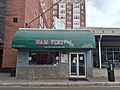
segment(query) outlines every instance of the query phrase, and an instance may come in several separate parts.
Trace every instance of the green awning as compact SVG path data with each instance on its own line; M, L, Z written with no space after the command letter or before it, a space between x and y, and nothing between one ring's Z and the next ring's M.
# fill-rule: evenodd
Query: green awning
M12 43L12 47L15 48L20 48L33 49L50 48L88 48L90 49L95 48L95 39L93 33L88 30L47 30L41 29L43 30L39 29L29 29L23 28L25 29L22 29L16 32L13 37Z

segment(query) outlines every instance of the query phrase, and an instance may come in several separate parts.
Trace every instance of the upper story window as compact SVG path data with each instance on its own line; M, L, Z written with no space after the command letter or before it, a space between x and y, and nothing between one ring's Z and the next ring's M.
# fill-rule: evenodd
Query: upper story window
M65 13L65 11L63 10L61 10L60 13Z
M75 5L74 9L75 8L80 8L80 5Z
M3 8L5 7L5 0L0 0L0 7Z
M61 4L61 8L64 8L63 4L62 6Z
M80 19L80 17L78 16L74 16L74 19Z
M65 17L61 16L60 19L65 19Z
M13 23L18 23L18 18L14 17L13 19Z

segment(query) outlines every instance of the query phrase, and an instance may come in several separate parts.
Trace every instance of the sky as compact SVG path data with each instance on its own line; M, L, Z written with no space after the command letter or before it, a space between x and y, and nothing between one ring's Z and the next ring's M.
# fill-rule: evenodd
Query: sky
M86 26L89 27L120 27L120 0L86 0Z

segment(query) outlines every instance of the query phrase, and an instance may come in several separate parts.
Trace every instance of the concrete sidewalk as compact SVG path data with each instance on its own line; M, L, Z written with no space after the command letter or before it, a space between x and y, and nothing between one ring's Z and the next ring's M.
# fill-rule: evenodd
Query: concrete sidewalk
M113 86L111 87L115 86L120 87L120 79L116 79L116 81L114 82L110 82L106 79L102 78L97 78L91 79L88 81L76 81L62 80L44 80L36 79L38 80L34 79L28 79L30 80L25 79L27 80L12 78L8 78L10 79L1 79L0 82L0 86L19 86L26 87L24 86L31 87L104 87Z

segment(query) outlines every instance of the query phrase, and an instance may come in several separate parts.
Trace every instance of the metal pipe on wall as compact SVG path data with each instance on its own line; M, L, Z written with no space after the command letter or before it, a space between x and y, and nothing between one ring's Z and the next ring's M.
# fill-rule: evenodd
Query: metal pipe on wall
M99 42L99 58L100 70L102 66L101 59L101 43L102 35L100 35Z

